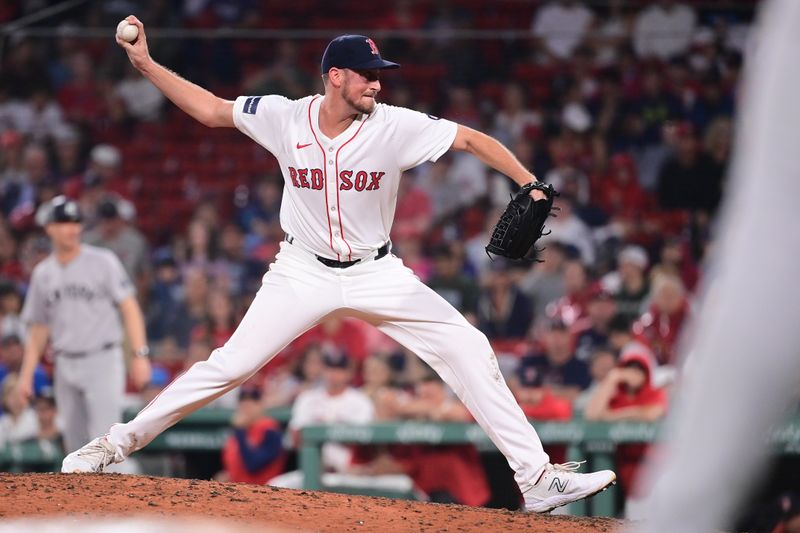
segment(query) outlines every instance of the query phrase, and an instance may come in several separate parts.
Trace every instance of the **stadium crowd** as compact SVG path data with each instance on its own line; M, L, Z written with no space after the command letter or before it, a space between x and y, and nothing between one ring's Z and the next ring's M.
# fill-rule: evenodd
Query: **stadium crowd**
M210 0L184 1L181 10L162 0L91 3L53 29L55 39L10 36L2 60L0 91L0 365L3 395L0 442L30 439L53 441L57 433L49 377L53 360L46 360L36 377L37 400L31 409L8 400L21 359L26 329L19 316L32 268L50 251L35 214L40 205L60 193L78 200L84 215L84 241L115 250L135 283L146 315L154 367L153 381L140 393L131 389L131 406L142 405L184 369L227 341L284 236L278 224L282 181L275 159L235 131L208 130L192 123L133 69L110 38L83 38L79 27L111 27L132 11L150 28L319 29L421 30L377 39L383 55L404 65L383 77L383 101L438 115L487 132L504 142L527 167L562 193L538 262L512 263L485 255L488 233L513 189L510 179L492 174L470 155L450 154L405 174L399 190L392 251L491 339L504 373L527 416L537 420L657 420L666 412L669 391L680 375L675 366L678 337L691 312L702 260L713 242L715 214L724 190L742 56L755 2L728 2L725 8L667 0L643 2L398 1L387 11L379 3L294 1L290 3ZM302 335L236 394L223 401L236 410L233 438L224 452L227 479L263 482L284 470L280 427L262 418L260 408L295 405L289 433L307 423L405 419L470 420L469 414L417 358L361 321L330 319ZM293 98L320 91L318 62L325 40L163 39L152 36L152 55L175 71L221 95L279 93ZM482 505L490 496L474 450L337 450L325 452L326 467L339 473L409 475L416 488L439 500ZM635 499L634 477L645 447L620 447L616 463L624 491ZM456 36L460 29L528 30L528 36L464 41ZM3 3L0 23L5 23L50 3ZM566 452L551 448L554 462ZM312 408L324 401L325 414Z

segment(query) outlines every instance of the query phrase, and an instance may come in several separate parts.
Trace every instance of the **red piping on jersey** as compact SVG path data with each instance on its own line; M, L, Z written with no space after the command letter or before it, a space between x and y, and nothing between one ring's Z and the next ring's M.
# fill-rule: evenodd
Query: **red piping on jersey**
M363 126L371 115L368 115L364 120L352 137L340 146L336 153L335 161L336 179L337 207L342 238L347 246L349 251L348 260L352 262L352 250L347 242L345 238L341 214L340 208L341 204L339 197L339 190L338 177L339 173L338 166L338 159L340 151L351 141L357 136Z
M188 371L188 369L183 371L179 374L156 395L145 407L140 410L139 414L143 413L146 410L171 386L181 377Z
M311 116L311 108L314 102L320 96L315 96L308 105L308 117L309 125L317 145L318 145L322 153L322 161L324 176L326 214L326 218L329 228L329 245L331 249L337 256L337 260L341 260L340 255L334 250L332 242L332 227L331 227L327 195L327 168L325 151L319 142L314 129Z

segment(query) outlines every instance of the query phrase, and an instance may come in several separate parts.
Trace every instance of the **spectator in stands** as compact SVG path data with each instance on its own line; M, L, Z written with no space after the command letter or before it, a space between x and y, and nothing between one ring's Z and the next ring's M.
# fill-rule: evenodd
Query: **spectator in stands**
M359 365L365 360L368 354L368 347L366 346L365 323L353 318L343 318L339 316L333 316L327 318L296 340L294 344L302 349L309 344L315 344L321 347L324 351L331 347L343 350L348 354L348 358Z
M442 245L434 252L435 268L434 274L427 282L428 286L440 295L467 318L473 324L477 322L477 312L480 289L473 279L463 273L463 261L450 245Z
M425 22L425 14L412 0L399 0L391 3L391 10L386 11L376 20L375 28L381 30L420 30ZM424 40L416 38L398 37L387 37L382 40L382 48L387 57L410 53L415 54L424 53L425 45ZM407 105L398 103L397 105L405 107Z
M246 256L245 243L245 237L239 226L233 223L225 223L219 234L219 254L214 266L215 284L229 292L233 295L238 296L245 294L247 287L254 286L257 290L261 284L263 265L260 261L251 260Z
M143 288L149 272L148 251L147 241L140 231L127 219L123 218L118 207L119 197L109 196L97 206L98 223L95 227L85 232L83 239L86 243L112 250L121 261L129 277L136 282L137 288Z
M607 4L608 11L600 17L593 33L588 39L594 50L594 62L597 67L604 68L612 67L619 61L620 50L630 38L632 22L630 14L625 10L626 6L624 0L610 0Z
M601 281L604 288L614 295L617 305L617 312L631 322L641 315L645 299L649 292L649 285L646 273L649 260L646 252L641 246L629 245L622 249L617 256L617 270L610 273L603 277Z
M615 368L617 364L619 350L608 345L596 347L592 353L589 360L589 371L591 378L591 383L588 388L581 392L573 403L574 410L582 416L590 399L595 395L597 390L602 384L611 370Z
M243 83L246 94L279 94L284 95L288 98L300 98L306 94L306 89L310 83L309 73L300 67L301 63L298 53L298 46L294 40L280 40L277 44L272 62L263 66L244 79Z
M218 242L217 235L218 225L212 226L207 222L195 216L190 222L186 231L186 255L184 268L192 268L202 270L206 275L210 275L214 268L214 264L218 256Z
M13 99L26 99L39 88L48 86L41 44L37 46L34 40L29 38L20 38L9 41L9 48L3 59L3 79L9 91L9 96Z
M248 239L253 239L257 242L266 238L266 232L262 225L277 220L279 216L282 188L282 182L276 177L270 176L259 179L252 188L247 198L247 203L238 210L236 217L238 223L248 235Z
M686 112L686 116L699 132L707 131L710 124L716 119L730 119L733 115L735 102L732 94L724 89L721 84L721 76L715 69L701 75L699 82L699 94L692 101ZM714 51L710 60L716 60Z
M615 226L615 234L624 239L634 237L640 229L641 221L654 206L654 201L650 196L641 186L639 182L634 159L628 153L617 153L609 159L609 174L597 186L596 204L610 217L610 223Z
M182 296L182 291L179 268L174 258L170 251L160 250L153 258L153 278L147 291L145 301L147 302L146 319L148 334L153 342L158 342L173 333L172 324L178 317L178 312Z
M124 78L115 85L114 90L115 95L121 99L129 116L139 121L156 121L160 119L165 99L163 95L150 81L145 78L130 64L126 62Z
M195 327L206 322L208 315L207 303L210 289L208 275L199 267L190 267L183 273L183 296L180 302L170 330L180 347L185 348L189 345L191 333Z
M33 269L38 263L49 255L51 248L49 239L44 235L40 233L29 233L23 238L18 250L19 261L22 269L23 279L21 283L22 288L26 288L29 279Z
M324 373L325 365L323 359L323 352L319 345L310 344L303 352L298 364L297 375L299 382L300 392L322 387L324 386Z
M386 419L391 417L382 411L382 399L387 394L391 394L394 389L394 373L388 356L380 353L373 353L364 361L363 368L363 382L361 389L372 401L376 409L376 419Z
M98 206L111 195L116 194L116 207L125 219L128 213L135 214L135 207L127 198L130 193L129 189L130 183L122 173L122 156L118 148L107 144L99 144L92 148L89 155L89 163L85 173L77 179L72 180L64 184L64 193L70 197L79 199L81 210L84 215L84 226L90 230L98 220Z
M486 274L478 304L477 316L478 320L478 327L490 340L511 339L520 339L526 337L532 324L533 316L533 308L530 299L520 291L516 284L518 276L512 264L503 258L497 258L490 264L490 271Z
M24 352L24 348L22 338L19 333L11 331L3 333L0 339L0 381L3 381L7 376L19 374L21 366ZM41 394L44 389L52 385L52 381L44 366L40 362L34 371L33 384L33 391L34 395Z
M354 374L354 362L343 352L328 348L323 355L323 377L324 387L306 390L298 396L292 408L292 415L288 426L292 433L292 440L296 447L299 443L299 432L303 427L316 424L366 424L374 419L374 407L369 398L361 391L351 386ZM345 472L350 466L353 452L349 447L336 443L325 443L322 448L322 463L324 471ZM293 471L276 477L269 481L270 485L289 488L300 488L302 484L302 471Z
M297 375L300 371L296 371L300 361L294 360L289 360L285 361L277 361L271 369L264 374L261 388L263 392L262 406L266 409L285 407L290 407L300 391L301 382Z
M263 485L269 480L282 473L284 468L286 457L283 451L282 439L283 435L279 423L263 414L261 405L262 391L257 386L248 385L241 387L237 408L231 421L233 433L227 440L222 451L225 481Z
M0 134L0 209L6 217L19 202L25 180L24 154L26 145L23 137L17 132L12 129L8 129Z
M594 283L590 290L586 317L577 321L572 328L576 335L576 343L575 354L578 359L589 362L595 350L607 344L610 330L610 324L616 313L617 309L616 302L613 296L598 283Z
M0 337L5 337L11 335L16 335L21 338L25 336L25 328L20 316L22 305L22 296L15 283L4 278L0 278Z
M648 69L643 73L641 94L634 104L633 108L641 121L640 139L643 144L649 147L661 144L664 125L670 121L679 118L681 111L681 101L666 87L664 73L659 69L654 67Z
M71 73L70 80L60 88L57 97L67 119L83 126L91 127L98 118L103 116L103 104L97 82L94 77L94 66L90 55L82 50L77 50L69 59L69 66Z
M723 180L727 177L730 160L733 137L733 122L728 116L718 116L712 120L706 129L703 141L704 148L711 158L717 172L723 175ZM725 193L724 187L726 182L724 180L721 185L722 193Z
M658 364L663 365L671 365L676 363L675 358L676 346L682 326L689 319L690 307L684 286L679 277L669 275L663 275L655 278L652 285L651 306L632 326L632 331L636 337L646 343L654 353Z
M633 30L633 44L638 56L644 59L653 58L667 60L687 52L697 24L697 14L692 6L672 0L662 0L643 9L635 18Z
M687 289L691 291L698 282L699 274L699 270L696 264L692 259L688 246L684 239L676 236L668 236L661 245L660 260L658 263L654 264L650 271L650 279L653 280L658 276L666 274L676 276L680 278Z
M572 402L580 393L590 385L591 380L587 363L576 358L573 349L573 337L567 324L559 320L552 320L542 335L543 352L534 352L524 357L520 362L520 366L527 368L534 368L541 377L543 385L548 386L554 395Z
M535 360L531 358L525 358L520 360L514 376L510 381L510 388L527 417L539 420L556 420L565 421L572 419L572 404L568 399L553 394L550 388L544 384L544 377L540 372Z
M403 263L414 272L415 275L425 282L430 278L433 273L433 262L424 252L423 247L424 245L422 236L414 237L399 238L393 241L393 253L403 259Z
M44 388L35 395L32 403L37 419L38 432L35 438L40 448L45 455L54 457L54 459L61 457L64 452L64 445L61 430L57 416L57 410L53 388L48 386Z
M52 137L54 142L55 162L55 175L59 183L72 182L78 182L85 169L85 163L82 151L82 138L80 132L73 126L69 124L65 124L53 131Z
M562 322L571 327L576 324L578 320L586 316L590 288L589 277L586 266L581 260L572 259L564 263L563 275L565 294L557 300L549 302L546 308L547 316Z
M621 357L616 368L612 369L587 404L584 416L587 420L608 421L637 421L654 422L660 419L667 413L667 394L663 389L655 388L651 382L652 362L648 356L638 351L630 351ZM626 496L626 517L630 519L642 519L639 506L642 496L636 483L638 471L648 449L647 444L626 444L617 446L616 462L620 483Z
M720 203L723 174L722 169L715 165L710 156L704 152L694 133L694 129L688 124L682 124L676 152L666 159L658 174L657 193L658 204L662 208L668 210L682 209L695 210L713 214Z
M16 178L12 177L6 184L5 197L4 201L10 217L14 215L15 209L19 214L19 208L31 213L38 207L37 200L37 188L53 178L50 170L47 151L43 145L31 143L26 145L22 153L22 166L21 171Z
M55 132L64 125L63 115L59 105L52 97L46 86L36 88L27 100L20 100L15 109L13 124L14 129L37 143L45 143L50 140Z
M525 90L520 83L511 82L507 84L504 89L501 109L496 113L494 129L491 134L507 146L515 146L517 142L526 139L538 138L543 124L543 120L541 114L527 105Z
M19 248L18 243L11 231L6 225L4 220L0 217L0 287L4 286L6 281L21 284L24 280L24 274L22 265L18 259L18 254Z
M564 280L564 267L566 263L566 250L559 242L549 242L536 256L542 261L536 263L520 281L519 288L533 301L534 319L534 325L543 321L547 315L547 307L550 302L557 301L565 295L566 291Z
M391 234L393 240L418 239L430 230L433 219L433 208L430 197L422 188L416 185L416 178L414 174L407 173L401 178L398 189L398 199Z
M579 251L581 259L587 264L593 264L596 256L595 244L588 226L575 214L574 200L564 197L557 197L553 204L560 209L557 217L549 219L546 227L552 232L538 241L544 245L555 241L574 248Z
M594 22L594 14L583 2L575 0L553 0L538 9L532 23L531 29L535 37L540 40L538 49L544 56L540 59L547 60L565 61L569 59L574 51L582 44Z
M611 321L609 327L609 347L614 351L615 355L619 355L624 347L630 342L634 340L631 328L632 324L630 320L623 315L618 313Z
M557 162L546 175L544 181L552 185L562 196L566 196L571 200L574 207L579 208L587 205L590 200L590 189L588 176L579 168L570 162L565 160ZM559 217L563 214L559 213Z
M210 346L223 346L228 340L235 329L236 323L232 298L228 291L218 287L214 287L209 290L206 307L207 310L205 320L193 328L191 335L194 338L203 338Z
M38 425L35 411L13 392L18 380L18 373L7 374L1 383L3 413L0 417L0 446L7 443L16 443L35 438L38 432Z
M474 446L470 445L442 446L412 446L392 446L388 452L366 464L358 465L351 470L360 474L391 474L404 473L412 478L416 487L428 495L431 501L442 503L455 503L474 506L484 505L490 497L489 487L481 461ZM472 418L466 408L457 400L449 389L431 369L427 367L424 375L415 385L413 395L397 394L385 397L382 408L387 417L394 418L440 422L473 422Z

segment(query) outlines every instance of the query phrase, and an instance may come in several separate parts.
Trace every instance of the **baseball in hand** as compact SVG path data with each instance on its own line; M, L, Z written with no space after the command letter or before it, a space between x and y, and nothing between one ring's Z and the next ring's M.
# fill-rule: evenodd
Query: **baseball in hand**
M117 27L117 35L121 37L125 41L130 43L136 40L138 36L138 27L130 23L126 20L122 20Z

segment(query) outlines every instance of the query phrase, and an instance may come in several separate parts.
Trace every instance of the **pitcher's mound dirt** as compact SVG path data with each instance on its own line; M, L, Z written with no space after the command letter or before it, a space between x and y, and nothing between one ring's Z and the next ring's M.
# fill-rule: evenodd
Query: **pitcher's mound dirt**
M212 520L227 524L232 531L249 524L268 531L374 532L427 531L474 532L498 531L507 532L539 531L552 533L571 532L583 533L612 532L621 524L615 519L533 515L509 511L335 494L322 492L279 489L269 487L206 481L108 474L2 474L0 478L0 522L20 519L63 518L56 523L66 527L48 531L67 531L68 525L79 526L85 517L103 517L106 524L115 517L126 517L119 522L131 524L136 521L171 518ZM169 530L175 533L192 530L199 533L202 528L178 526Z

